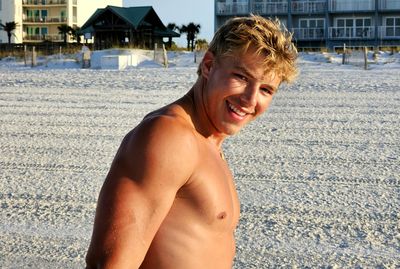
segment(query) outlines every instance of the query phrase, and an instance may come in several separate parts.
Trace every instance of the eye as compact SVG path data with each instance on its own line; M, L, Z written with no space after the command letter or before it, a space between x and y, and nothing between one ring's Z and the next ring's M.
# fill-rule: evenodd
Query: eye
M245 76L239 73L234 73L234 76L240 80L247 82L248 80L249 79Z
M265 93L271 95L275 92L270 88L268 87L261 87L260 90Z

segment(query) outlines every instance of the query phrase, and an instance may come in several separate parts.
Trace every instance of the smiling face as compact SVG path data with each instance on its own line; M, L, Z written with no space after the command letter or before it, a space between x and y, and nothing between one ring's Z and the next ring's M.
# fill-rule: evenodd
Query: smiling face
M275 73L266 73L263 64L262 66L263 59L262 55L258 55L250 50L249 52L239 57L231 57L227 56L217 60L211 52L207 52L203 59L202 74L206 81L202 94L203 106L208 119L216 132L222 135L232 135L236 133L245 125L259 116L267 109L271 102L273 96L280 84L281 80Z

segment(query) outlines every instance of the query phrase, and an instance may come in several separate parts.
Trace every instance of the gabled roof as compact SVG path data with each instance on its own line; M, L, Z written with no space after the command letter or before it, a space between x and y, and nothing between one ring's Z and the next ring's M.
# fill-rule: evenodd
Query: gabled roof
M121 18L123 20L129 25L135 29L136 29L141 25L147 25L146 18L150 17L156 24L155 26L163 30L166 30L166 28L152 7L152 6L128 7L118 7L109 5L105 8L97 9L93 15L89 18L81 28L81 31L90 26L103 14L107 11L110 11Z

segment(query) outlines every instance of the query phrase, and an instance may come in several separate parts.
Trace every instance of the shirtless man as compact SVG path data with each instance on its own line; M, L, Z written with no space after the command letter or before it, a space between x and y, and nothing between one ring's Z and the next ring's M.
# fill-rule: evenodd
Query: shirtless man
M257 16L230 19L217 31L198 69L198 79L188 93L180 99L147 115L140 124L123 139L100 193L91 243L86 257L87 268L200 269L232 269L235 252L234 232L239 218L239 203L232 176L222 154L221 146L225 138L236 133L245 125L264 112L268 107L281 82L290 82L296 74L295 60L297 53L288 34L280 31L279 24Z

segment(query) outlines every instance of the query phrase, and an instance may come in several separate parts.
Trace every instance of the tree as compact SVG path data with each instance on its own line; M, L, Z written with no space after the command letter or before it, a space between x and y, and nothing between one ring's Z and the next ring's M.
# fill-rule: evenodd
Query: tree
M57 27L59 31L59 35L60 34L63 36L64 44L68 43L67 42L67 36L72 34L73 30L74 29L69 26L65 24L64 24L62 25L61 25Z
M198 49L204 51L206 51L208 48L208 43L206 39L197 39L196 44Z
M80 31L80 27L77 27L77 26L71 29L71 31L72 39L77 41L78 44L80 44L80 37L81 35L79 31Z
M1 29L7 32L8 40L8 44L11 44L11 36L14 35L14 36L16 35L12 33L16 28L19 25L15 22L14 21L10 22L6 22L5 24L0 23L0 25Z
M172 30L170 31L179 30L179 27L174 23L170 23L167 25L167 29ZM169 37L168 43L168 47L171 48L172 44L172 37Z
M196 36L200 31L201 26L199 25L201 24L196 24L192 22L190 22L187 26L185 25L181 25L183 26L179 29L180 31L180 33L186 33L187 37L187 49L193 51L195 46L195 42Z

